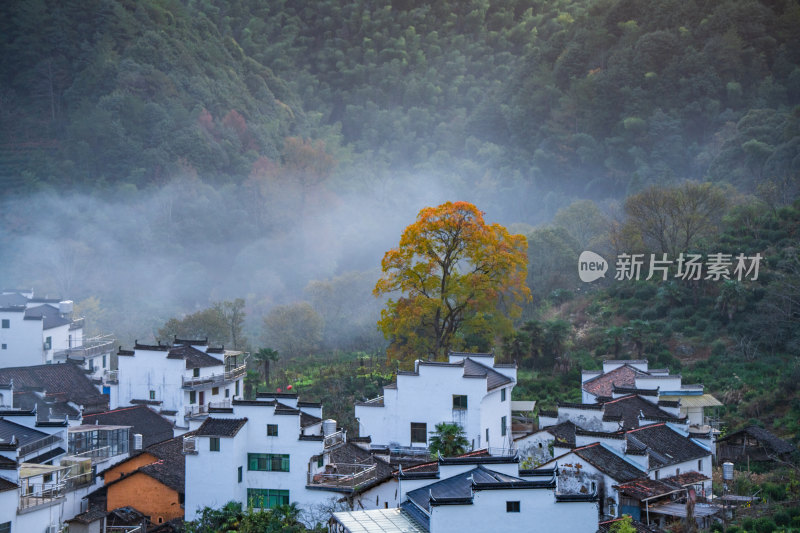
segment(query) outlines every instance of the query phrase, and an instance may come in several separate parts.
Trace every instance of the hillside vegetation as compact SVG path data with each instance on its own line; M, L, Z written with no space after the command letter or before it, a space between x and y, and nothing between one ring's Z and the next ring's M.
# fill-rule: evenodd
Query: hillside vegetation
M800 171L797 106L800 100L800 6L791 0L658 1L624 0L416 2L412 0L291 2L146 0L36 1L3 3L0 31L3 114L0 119L4 192L41 186L134 184L138 187L160 183L190 165L204 181L242 183L262 158L280 162L289 157L284 138L294 136L326 141L329 152L337 154L345 184L355 172L432 172L448 175L452 183L482 188L501 205L513 206L512 191L549 192L556 203L562 195L620 195L649 183L690 178L729 181L749 191L762 179L791 177Z

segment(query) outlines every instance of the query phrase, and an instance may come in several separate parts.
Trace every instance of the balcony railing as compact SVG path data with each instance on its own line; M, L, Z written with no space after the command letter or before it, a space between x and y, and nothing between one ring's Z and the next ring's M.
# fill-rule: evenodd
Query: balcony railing
M20 494L19 505L19 510L22 510L54 502L64 497L65 483L34 483L26 486L25 492Z
M64 431L60 431L41 439L24 445L18 448L18 453L21 458L40 449L56 444L60 444L64 442Z
M183 438L183 453L197 454L197 448L196 437L192 436Z
M368 481L374 479L377 473L377 465L373 464L359 464L337 463L332 465L327 465L330 471L314 473L308 472L307 477L307 485L352 488L354 489Z
M246 372L246 365L242 365L222 373L189 378L185 377L182 378L182 388L188 388L203 387L208 385L212 385L236 380L244 376Z
M324 437L323 444L325 449L331 448L340 444L344 443L344 430L341 430Z
M189 417L207 415L208 413L208 404L196 404L194 405L189 405L184 407L184 417Z
M54 353L54 358L58 359L77 358L81 357L85 359L109 353L113 350L113 340L103 340L105 341L91 342L87 341L84 345L56 351Z

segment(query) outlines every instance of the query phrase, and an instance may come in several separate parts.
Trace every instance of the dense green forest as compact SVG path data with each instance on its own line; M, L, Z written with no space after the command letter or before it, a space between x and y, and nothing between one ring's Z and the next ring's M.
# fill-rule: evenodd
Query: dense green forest
M405 0L375 2L189 1L168 0L61 2L3 2L0 25L2 97L1 133L3 193L82 184L90 188L159 185L190 165L205 182L241 184L258 172L261 159L292 167L286 137L306 138L340 163L340 187L355 186L353 174L440 173L453 185L491 189L493 199L509 210L519 191L565 195L619 196L649 183L690 178L732 182L747 190L763 179L789 177L800 171L797 106L800 102L800 9L792 0L659 1L615 0L420 2Z
M491 339L497 353L520 364L518 395L548 405L576 394L579 368L597 365L604 356L647 357L706 385L728 402L724 414L733 426L753 419L800 440L798 380L798 193L800 189L800 6L795 0L521 0L318 2L235 0L17 0L0 3L0 275L3 283L72 298L95 332L115 333L121 345L214 324L224 331L226 305L243 298L240 338L214 338L253 349L269 345L280 352L269 387L293 385L328 402L346 425L350 400L379 392L396 368L382 359L385 343L375 327L382 302L372 296L381 258L421 208L450 200L471 200L491 218L528 237L528 284L534 296L511 337ZM763 254L764 268L758 281L687 284L673 281L581 284L574 272L577 256L584 248L607 254L663 251L636 206L646 195L669 200L687 180L707 184L680 195L710 194L715 210L684 251ZM267 376L250 376L255 387Z

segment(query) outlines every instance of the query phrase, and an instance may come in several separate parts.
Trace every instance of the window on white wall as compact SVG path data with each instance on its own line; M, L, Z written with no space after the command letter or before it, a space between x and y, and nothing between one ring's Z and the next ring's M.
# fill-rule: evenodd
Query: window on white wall
M411 435L410 435L412 443L427 443L427 423L417 423L411 422L410 425Z
M504 388L502 389L501 390L501 402L507 401L506 400L506 389Z
M467 399L467 395L453 395L453 401L452 405L453 409L458 410L465 410L468 408Z
M507 418L508 417L505 416L501 417L501 436L506 436L507 432L506 423L507 425Z
M5 329L9 329L10 327L10 320L8 319L2 319L2 328Z
M0 347L2 350L6 350L7 348L7 344L3 343Z
M702 459L700 459L699 461L698 459L698 464L697 468L698 472L702 472L703 470L702 463Z
M512 512L519 513L520 511L520 501L506 501L506 512Z

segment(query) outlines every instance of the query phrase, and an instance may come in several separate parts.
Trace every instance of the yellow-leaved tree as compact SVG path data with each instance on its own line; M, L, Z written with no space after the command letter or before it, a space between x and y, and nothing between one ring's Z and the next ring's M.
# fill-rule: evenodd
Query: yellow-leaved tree
M497 335L507 332L511 326L511 319L521 312L520 303L530 300L530 291L526 285L527 265L527 241L523 235L512 235L500 224L485 224L482 212L468 202L448 202L439 206L422 209L415 222L404 230L398 247L386 252L382 261L382 275L373 291L376 296L387 294L391 296L382 312L378 327L390 342L389 357L405 361L421 357L444 358L450 350L486 348Z

